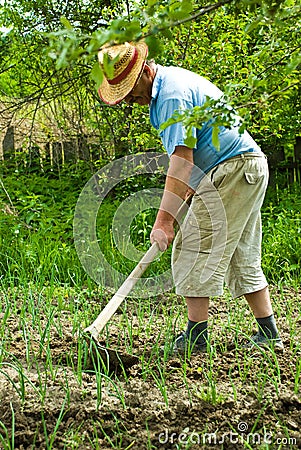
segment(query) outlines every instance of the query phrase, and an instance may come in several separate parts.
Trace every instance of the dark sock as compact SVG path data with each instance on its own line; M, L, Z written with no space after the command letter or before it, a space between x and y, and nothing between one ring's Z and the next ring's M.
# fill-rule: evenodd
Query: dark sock
M279 335L274 316L274 314L264 318L257 318L256 321L257 321L260 335L267 337L269 339L274 339L278 337Z
M190 342L195 342L200 345L206 345L208 341L208 331L207 329L208 325L208 321L196 322L189 320L188 321L186 332L186 336L192 341Z

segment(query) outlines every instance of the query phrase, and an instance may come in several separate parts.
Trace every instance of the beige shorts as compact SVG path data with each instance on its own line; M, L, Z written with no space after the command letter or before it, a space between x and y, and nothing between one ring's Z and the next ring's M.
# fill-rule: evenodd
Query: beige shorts
M248 154L243 154L225 161L214 168L205 176L199 185L194 196L188 213L174 241L172 257L172 266L176 292L180 295L191 297L206 297L222 295L225 283L229 288L233 297L237 297L260 290L267 286L267 282L261 268L261 219L260 212L268 182L268 166L265 156L256 156Z

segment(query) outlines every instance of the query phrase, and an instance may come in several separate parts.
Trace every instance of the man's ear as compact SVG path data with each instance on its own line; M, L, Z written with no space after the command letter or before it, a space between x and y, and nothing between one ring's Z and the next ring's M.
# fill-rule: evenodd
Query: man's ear
M147 64L145 64L143 72L146 74L147 78L151 79L152 80L153 80L155 75L155 71Z
M146 63L144 67L144 72L148 75L150 75L152 72L151 68Z

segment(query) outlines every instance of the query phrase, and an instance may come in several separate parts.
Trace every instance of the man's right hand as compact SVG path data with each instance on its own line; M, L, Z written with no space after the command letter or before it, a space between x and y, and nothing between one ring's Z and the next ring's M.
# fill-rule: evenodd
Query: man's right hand
M161 226L155 223L151 233L150 236L151 245L155 242L157 242L159 246L160 251L164 252L166 250L173 240L175 235L174 231L173 224L174 223L166 225L168 224L161 225Z

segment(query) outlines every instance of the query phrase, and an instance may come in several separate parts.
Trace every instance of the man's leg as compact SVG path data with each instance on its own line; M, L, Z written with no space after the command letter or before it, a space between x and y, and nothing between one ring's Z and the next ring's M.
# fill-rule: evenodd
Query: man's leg
M207 349L208 337L208 319L209 301L209 297L186 297L186 301L188 313L188 320L186 332L186 335L192 346L195 344L200 348L204 350Z
M200 322L207 321L208 319L209 301L209 297L186 297L186 301L188 312L188 319L191 321L196 322Z
M186 329L176 340L174 346L174 351L179 352L188 351L188 347L193 351L200 351L202 352L207 350L208 336L207 325L208 327L208 321L209 297L186 297L186 301L188 313L188 321Z
M251 342L249 346L253 346L254 342L259 345L264 344L269 341L274 342L275 346L280 349L283 349L283 344L279 334L275 320L271 303L269 291L268 287L265 288L256 292L245 294L248 303L255 316L258 326L258 330L257 334L253 337Z
M246 299L256 319L259 318L264 318L269 316L273 314L273 311L270 298L269 291L268 287L265 287L265 288L256 292L245 294Z

